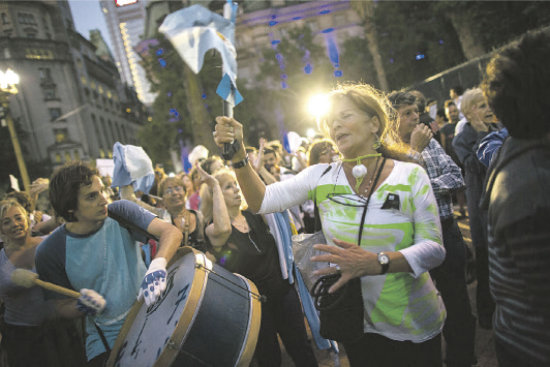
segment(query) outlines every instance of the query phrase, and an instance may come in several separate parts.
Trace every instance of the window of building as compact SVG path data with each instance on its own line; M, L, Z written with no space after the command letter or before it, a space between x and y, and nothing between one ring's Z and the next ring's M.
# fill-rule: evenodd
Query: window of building
M41 82L52 81L51 74L51 70L48 68L38 68L39 72L40 80Z
M113 142L119 140L120 138L116 136L112 121L110 120L108 120L108 123L111 134L113 141Z
M50 60L54 58L54 53L50 50L45 49L41 49L29 48L30 49L25 49L25 56L27 59Z
M117 132L118 139L120 142L123 138L119 124L115 122L114 124Z
M68 140L68 129L66 128L55 128L57 129L53 129L53 131L56 143L62 143Z
M99 118L100 122L100 126L102 130L104 138L105 138L106 145L105 146L107 147L111 145L112 143L113 142L111 137L109 137L109 132L106 124L104 119L101 117Z
M74 159L78 161L81 159L80 157L80 153L79 150L74 149L76 150L73 151Z
M45 101L52 100L57 100L56 87L55 85L45 85L41 87L43 88L42 89Z
M56 153L55 156L55 163L56 163L60 164L61 162L61 157L60 153Z
M85 76L81 76L81 82L83 85L87 85L87 80Z
M72 159L71 155L69 151L65 151L64 156L65 154L65 162L69 162L73 160Z
M99 150L100 158L105 158L105 153L103 149L101 147Z
M54 121L56 120L62 115L61 110L60 108L49 108L50 120L50 121Z
M3 26L4 25L10 24L8 16L6 13L1 13L0 16Z
M36 26L37 24L34 15L29 13L21 13L21 12L17 14L18 22L21 24L28 25L32 25Z

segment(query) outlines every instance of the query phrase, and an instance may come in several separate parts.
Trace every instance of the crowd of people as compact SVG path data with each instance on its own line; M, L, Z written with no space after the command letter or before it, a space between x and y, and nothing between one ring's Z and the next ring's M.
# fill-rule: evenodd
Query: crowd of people
M213 152L194 161L192 171L167 175L158 168L150 192L136 191L131 184L108 188L97 170L85 162L74 162L57 169L50 179L42 178L32 183L30 192L8 192L0 203L2 248L0 252L1 348L6 366L104 366L135 298L153 306L165 291L168 264L180 246L190 246L204 253L209 260L254 282L263 298L259 333L252 366L281 366L280 340L296 366L318 366L310 335L316 332L312 325L293 272L298 271L284 253L285 234L312 233L321 228L327 243L314 244L318 254L310 260L321 264L314 276L336 276L327 293L336 294L357 279L363 306L362 336L341 342L351 366L430 366L467 367L476 365L475 336L477 327L494 330L496 355L500 366L550 366L550 236L545 221L549 213L550 151L550 72L545 64L550 56L550 36L533 32L494 57L481 84L462 93L462 88L454 87L448 101L431 115L426 98L418 91L404 90L384 93L362 83L339 86L328 94L329 109L318 124L324 135L289 154L280 142L261 139L256 146L244 144L243 126L233 118L217 116L213 140L222 149L225 144L234 144L234 153L225 161ZM26 287L11 276L18 267L37 274L40 279L76 291L78 297L69 297L36 286ZM464 241L457 222L469 218L473 254ZM474 308L466 287L472 280L468 264L474 263L477 288ZM51 208L48 213L36 205L47 194Z

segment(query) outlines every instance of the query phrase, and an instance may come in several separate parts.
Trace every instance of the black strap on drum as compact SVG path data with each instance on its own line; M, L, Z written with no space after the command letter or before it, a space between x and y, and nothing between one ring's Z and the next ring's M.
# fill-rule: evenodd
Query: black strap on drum
M108 344L103 332L102 331L96 323L95 321L91 320L96 329L97 330L101 340L106 350L109 354L111 353L111 349Z
M264 295L259 294L252 292L247 288L228 279L222 275L217 273L212 269L210 269L201 264L196 264L196 268L201 268L208 272L226 280L226 281L239 288L245 291L246 291L252 296L257 299L261 302L266 302L268 298Z

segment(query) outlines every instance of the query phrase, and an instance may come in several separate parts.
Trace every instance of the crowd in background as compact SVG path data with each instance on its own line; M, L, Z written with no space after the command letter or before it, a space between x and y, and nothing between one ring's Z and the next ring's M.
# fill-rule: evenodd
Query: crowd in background
M507 236L521 242L517 232L507 232L506 227L536 232L548 208L546 194L535 200L538 213L520 218L521 228L513 218L504 224L498 221L498 214L487 203L497 203L502 210L514 211L514 207L501 200L519 200L508 197L495 199L495 191L486 190L487 182L504 190L506 177L491 177L491 167L507 165L496 154L509 135L520 138L520 145L527 140L544 138L548 127L530 129L521 108L537 108L536 104L516 96L525 105L513 110L513 100L499 100L508 76L498 73L508 67L519 75L511 84L523 78L540 89L536 101L548 95L550 88L537 84L537 76L548 82L548 73L526 64L524 57L535 61L549 48L548 44L533 51L548 36L532 35L491 64L485 84L463 91L459 85L450 91L450 99L439 105L416 91L400 91L377 95L381 102L372 102L373 93L350 89L333 93L332 121L345 121L345 109L364 113L364 121L377 118L372 131L359 131L366 140L353 146L338 134L337 122L328 121L325 136L302 140L302 145L289 153L280 141L260 139L255 145L245 146L241 161L225 161L214 151L193 155L191 172L166 173L161 167L155 168L154 182L149 192L135 192L132 186L111 187L111 177L102 177L102 192L108 203L126 199L137 204L178 229L183 235L182 245L191 246L203 252L214 262L255 282L260 292L269 296L262 315L259 341L253 364L280 366L281 356L277 334L297 366L317 366L299 297L286 274L278 237L267 212L287 212L288 231L294 234L315 232L319 206L324 232L336 233L334 199L318 196L291 198L306 189L298 185L314 172L314 167L334 167L332 171L307 184L314 188L334 186L368 198L379 187L404 184L391 174L393 167L408 179L426 183L426 188L411 186L413 195L424 191L426 198L412 202L410 222L413 233L409 247L431 252L430 262L424 255L404 256L408 263L399 268L397 255L390 256L393 266L379 274L399 284L399 274L409 273L436 287L415 295L435 299L426 305L440 321L428 325L424 319L415 330L388 326L376 326L372 314L389 319L384 305L367 306L366 335L376 334L395 341L424 344L431 340L440 348L440 333L446 341L446 350L438 355L433 346L408 352L410 357L424 353L431 365L472 366L477 364L474 346L476 328L495 329L499 364L512 366L503 356L513 354L518 366L540 366L550 363L549 334L549 298L541 273L549 271L541 268L549 255L547 232L534 240L538 246L528 247L539 254L521 252ZM51 321L57 318L41 288L24 289L10 282L10 272L19 267L35 272L34 255L43 239L67 221L47 203L49 179L41 178L33 182L29 193L13 191L6 193L0 205L2 248L0 255L0 297L2 301L1 331L3 364L9 366L61 365L74 366L85 363L84 348L85 330L78 322L60 324ZM158 243L150 239L140 245L144 266L149 266L158 253ZM362 364L363 344L343 343L353 365ZM344 175L348 160L351 167L364 161L368 168L366 176ZM457 222L467 218L473 246L466 246ZM472 311L466 286L476 279L477 283L475 304ZM406 212L404 205L410 198L398 190L401 199L392 210ZM254 174L267 189L249 188ZM537 183L517 189L538 191ZM367 345L386 346L381 341L369 339ZM363 272L360 279L381 279ZM518 309L529 322L523 328ZM534 147L547 153L547 142ZM417 258L430 264L415 268ZM340 238L331 243L347 249ZM504 154L514 155L509 142ZM548 126L548 111L540 125ZM360 158L371 151L377 158ZM399 245L384 252L400 252ZM382 285L368 282L370 290ZM530 197L529 192L521 191L521 198ZM405 283L411 287L421 287L420 283ZM340 169L344 170L341 177L333 177ZM67 353L67 343L72 343L71 353ZM541 256L536 260L525 260L530 256ZM519 276L520 271L527 271L528 277ZM531 159L543 164L536 154ZM415 339L423 331L424 339ZM69 340L58 335L72 335ZM398 149L389 144L399 142ZM342 262L342 274L347 274Z

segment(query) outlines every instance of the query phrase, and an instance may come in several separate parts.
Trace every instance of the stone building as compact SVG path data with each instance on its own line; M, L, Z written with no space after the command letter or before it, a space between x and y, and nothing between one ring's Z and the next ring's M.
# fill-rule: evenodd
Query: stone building
M35 1L5 1L0 4L0 70L10 68L20 75L19 93L10 99L10 113L23 132L21 144L26 152L26 160L54 166L73 160L89 160L111 157L114 141L135 145L137 129L147 121L146 111L133 90L122 83L114 62L100 52L94 44L75 31L68 1ZM102 39L96 35L95 40Z

